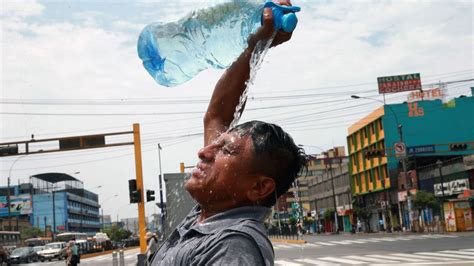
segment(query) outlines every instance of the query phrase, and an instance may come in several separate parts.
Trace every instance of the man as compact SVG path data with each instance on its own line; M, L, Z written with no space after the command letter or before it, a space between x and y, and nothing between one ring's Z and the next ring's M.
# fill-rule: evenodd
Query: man
M266 234L263 222L271 212L270 208L276 201L278 197L286 192L298 174L306 165L306 155L279 126L257 121L248 122L229 129L240 96L245 88L250 69L249 62L253 49L258 41L267 41L273 33L273 19L271 10L267 9L264 12L264 25L249 40L249 46L223 75L216 85L204 121L204 147L198 153L199 161L185 187L198 204L173 232L157 252L151 265L274 265L273 248ZM290 39L291 33L278 32L271 46L280 44Z
M147 259L150 263L154 255L158 248L157 239L155 235L152 234L154 233L148 232L146 234L147 245L147 249L145 253L147 254Z

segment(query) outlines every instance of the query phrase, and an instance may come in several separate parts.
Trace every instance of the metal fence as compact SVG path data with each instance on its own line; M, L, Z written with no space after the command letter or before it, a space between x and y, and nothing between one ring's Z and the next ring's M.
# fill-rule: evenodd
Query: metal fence
M273 227L267 228L268 233L270 237L274 238L283 239L301 239L301 236L302 232L298 232L296 226L292 225L291 226L287 225L283 225L279 227Z

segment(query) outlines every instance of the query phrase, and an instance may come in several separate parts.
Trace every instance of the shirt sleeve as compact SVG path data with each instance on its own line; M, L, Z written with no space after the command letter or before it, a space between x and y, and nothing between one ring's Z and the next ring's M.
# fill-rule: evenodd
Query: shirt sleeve
M220 240L214 245L208 249L205 253L200 256L196 257L192 265L227 265L231 266L250 265L265 265L265 263L258 246L254 241L242 235L231 235Z

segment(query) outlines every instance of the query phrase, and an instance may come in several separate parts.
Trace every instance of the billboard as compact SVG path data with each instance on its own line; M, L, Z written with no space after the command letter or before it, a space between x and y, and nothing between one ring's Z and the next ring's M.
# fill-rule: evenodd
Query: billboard
M409 74L393 76L379 77L377 79L379 91L379 94L390 93L405 92L403 91L422 90L420 75L419 73L412 73L414 74Z
M23 195L13 196L10 196L10 214L13 216L31 214L32 212L32 204L31 195L27 194ZM7 196L0 196L0 217L4 217L8 216L7 200Z

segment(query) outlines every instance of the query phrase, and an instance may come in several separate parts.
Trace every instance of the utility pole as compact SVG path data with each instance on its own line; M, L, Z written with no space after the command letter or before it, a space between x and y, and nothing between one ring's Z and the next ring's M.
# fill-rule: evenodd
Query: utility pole
M159 165L159 187L160 199L161 217L161 221L162 235L164 238L165 230L165 214L166 212L163 200L163 191L162 176L161 157L161 152L162 146L161 148L160 143L158 143L158 147Z
M332 191L333 203L334 209L335 229L335 233L338 234L338 222L337 211L337 207L335 191L334 179L332 165L331 159L329 158L329 154L327 151L326 156L327 160L329 163L329 170L331 181Z
M53 213L53 221L52 238L53 242L55 241L56 227L55 210L55 192L53 187L52 190L52 197ZM82 226L82 219L81 221L81 228Z
M444 214L445 216L444 209L444 200L445 196L444 191L444 178L442 172L442 166L443 162L441 160L437 160L436 164L437 164L439 171L441 186L442 197L441 200L441 215L440 215L443 228L442 226L443 233L445 230L445 225L444 227L445 219Z

